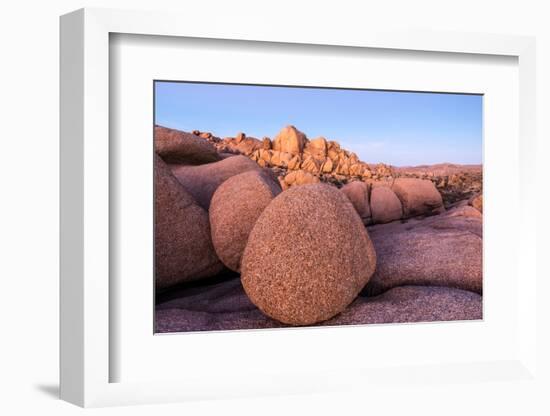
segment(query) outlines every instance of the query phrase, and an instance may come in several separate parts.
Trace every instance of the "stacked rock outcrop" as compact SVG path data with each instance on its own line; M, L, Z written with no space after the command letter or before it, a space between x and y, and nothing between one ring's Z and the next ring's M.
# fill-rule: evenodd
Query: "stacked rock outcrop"
M271 140L265 136L262 141L251 137L247 137L244 133L239 133L235 138L229 137L217 142L218 148L225 152L238 153L248 156L262 167L281 168L288 174L295 170L300 170L316 176L325 182L338 181L344 181L348 178L370 178L379 174L388 175L390 169L372 171L369 165L359 160L357 155L341 148L338 142L321 137L309 140L305 134L293 126L286 126Z
M323 182L333 184L340 187L350 184L349 197L353 188L356 195L362 185L354 182L364 182L367 186L363 187L366 204L358 204L358 198L354 199L354 204L365 223L384 223L419 215L433 215L444 210L442 197L432 180L406 177L396 178L396 172L391 166L384 164L370 165L361 161L355 153L342 149L338 142L319 137L311 140L294 126L286 126L271 140L266 136L260 141L241 132L235 136L220 139L209 133L194 132L197 136L206 138L212 145L225 154L238 154L246 156L263 168L270 168L278 176L281 187L285 190L293 186ZM187 171L192 173L193 168L184 168L177 171L176 176L180 177L180 172ZM373 190L379 186L386 186L390 189L376 190L372 199ZM199 197L200 204L205 206L204 201L208 197Z

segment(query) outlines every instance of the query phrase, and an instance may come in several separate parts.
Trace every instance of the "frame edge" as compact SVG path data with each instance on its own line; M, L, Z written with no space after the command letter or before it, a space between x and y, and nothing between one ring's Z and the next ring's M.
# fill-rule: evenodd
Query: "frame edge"
M84 42L84 10L81 9L60 17L60 159L60 275L60 387L60 398L69 402L80 406L84 406L84 233L84 196L83 192L84 170Z

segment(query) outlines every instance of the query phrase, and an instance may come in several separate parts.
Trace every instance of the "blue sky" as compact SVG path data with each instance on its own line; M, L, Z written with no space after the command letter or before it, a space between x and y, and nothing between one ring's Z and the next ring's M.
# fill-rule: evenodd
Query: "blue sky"
M343 147L356 153L362 161L372 163L383 162L398 166L440 163L444 162L470 164L482 163L482 97L478 95L448 94L309 88L277 87L169 82L155 82L155 123L168 127L189 131L194 130L209 131L220 137L234 136L239 131L260 139L265 136L273 138L282 127L290 124L294 125L311 139L321 136L338 141Z

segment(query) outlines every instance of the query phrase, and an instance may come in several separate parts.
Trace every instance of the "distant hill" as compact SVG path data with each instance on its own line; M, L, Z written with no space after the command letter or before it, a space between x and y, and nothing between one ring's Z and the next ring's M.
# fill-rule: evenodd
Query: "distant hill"
M482 164L464 164L442 163L437 163L439 164L427 165L410 166L396 167L392 166L394 171L403 174L429 175L438 176L447 176L460 173L482 173Z

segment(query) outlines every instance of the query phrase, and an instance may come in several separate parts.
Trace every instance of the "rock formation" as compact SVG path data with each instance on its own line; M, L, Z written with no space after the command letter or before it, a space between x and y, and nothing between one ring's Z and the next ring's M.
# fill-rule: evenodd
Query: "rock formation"
M365 224L371 223L371 217L370 200L369 193L370 189L368 184L360 181L354 181L347 184L342 187L341 190L348 198Z
M280 131L278 135L274 138L272 146L273 150L294 155L302 153L306 144L307 140L305 134L296 129L294 126L287 126Z
M217 143L218 149L225 152L235 152L248 156L262 167L278 168L285 171L282 177L287 171L302 170L316 176L322 181L338 184L344 183L348 178L367 179L378 176L372 173L368 164L361 162L355 154L341 148L337 142L328 140L322 136L310 141L304 133L292 126L287 126L280 131L272 141L268 137L264 137L262 141L247 137L241 132L234 138L228 137Z
M482 318L482 272L483 202L480 166L437 165L398 168L384 164L367 164L336 141L320 137L311 140L294 126L286 126L274 139L249 137L243 132L222 139L209 132L194 131L190 133L155 126L155 236L156 330L162 332L194 330L269 328L302 325L329 325L426 321Z
M238 272L240 268L241 257L247 243L249 234L260 215L273 198L281 192L280 185L264 172L254 170L235 175L228 179L219 186L212 197L209 213L213 245L220 260L230 269Z
M404 285L390 289L380 295L372 297L360 297L338 316L330 320L323 322L323 325L354 325L368 323L372 324L439 321L464 320L482 320L482 297L475 293L463 290L446 287Z
M411 223L380 225L370 228L370 234L377 254L378 264L376 271L368 284L367 291L368 295L377 295L393 287L408 285L446 286L481 293L482 289L482 243L481 232L482 224L480 218L450 213Z
M391 289L378 296L370 297L359 296L349 307L333 318L317 324L324 326L374 324L463 320L482 320L482 298L479 294L449 287L421 286L403 286ZM270 328L281 328L289 326L265 315L250 301L243 289L240 280L236 278L218 283L207 285L199 290L193 289L184 290L181 297L176 292L171 299L160 302L157 306L155 317L155 330L161 332L207 331Z
M373 222L378 223L385 223L397 220L401 218L403 213L401 202L391 188L384 186L374 186L371 192L370 199L370 208Z
M320 181L333 184L340 187L350 181L358 180L371 181L392 180L396 178L413 178L431 181L442 196L443 204L446 208L462 200L467 199L481 193L482 171L480 165L455 165L446 163L427 166L403 167L399 168L382 163L368 164L360 161L354 153L341 148L338 142L321 137L310 140L294 126L287 126L276 136L277 145L268 137L264 137L261 141L252 137L248 137L242 132L233 137L219 138L208 132L193 131L193 136L208 142L216 148L222 158L230 154L242 154L257 162L262 167L267 167L277 170L282 177L292 170L304 170L318 177Z
M366 229L349 200L335 188L325 184L314 184L295 187L283 192L272 201L260 216L251 232L242 258L241 275L242 284L251 301L268 316L290 325L307 325L329 319L340 312L352 302L368 281L375 269L376 256Z
M210 205L211 198L218 187L226 180L235 175L248 171L260 169L256 163L244 156L234 156L216 162L198 166L176 165L171 166L173 174L183 186L197 201L204 209L208 210Z
M214 276L222 270L222 265L215 253L211 238L208 214L178 182L172 175L166 165L159 156L155 156L155 276L156 288L161 289L183 282L192 281L207 277Z
M287 189L292 186L297 185L303 185L308 184L319 183L320 181L318 177L314 175L303 170L296 170L290 172L285 176L281 182L282 189Z
M220 160L217 150L212 144L200 137L193 134L188 133L159 126L155 126L154 140L155 146L155 151L166 163L174 163L196 165L214 162Z
M481 194L477 194L470 198L471 199L467 202L472 206L480 212L482 213L483 211L483 197Z
M403 217L407 218L418 215L437 213L444 209L441 195L437 190L435 186L431 181L414 178L397 178L394 182L392 188L401 201L403 209Z

